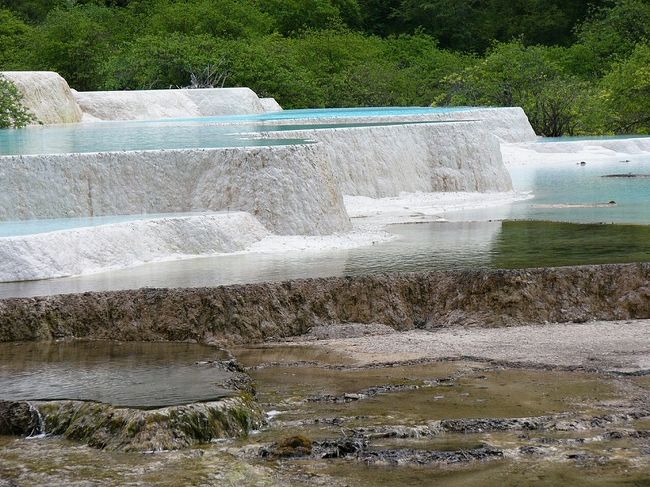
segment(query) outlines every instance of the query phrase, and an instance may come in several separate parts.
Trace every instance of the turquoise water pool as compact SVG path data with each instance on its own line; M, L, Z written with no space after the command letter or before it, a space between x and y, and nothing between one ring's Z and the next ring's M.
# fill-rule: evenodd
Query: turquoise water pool
M550 164L546 166L539 165L509 168L515 189L519 191L531 191L535 198L514 205L509 211L507 218L585 223L619 223L650 224L650 177L642 177L650 175L650 156L633 156L628 160L617 157L605 161L591 162L584 166L577 164ZM613 175L630 175L640 177L606 177Z
M371 121L375 117L411 117L421 115L448 113L470 110L466 108L447 108L409 107L402 108L317 109L311 110L290 110L260 115L172 119L153 121L124 121L28 127L21 129L0 129L0 155L21 155L169 149L210 148L263 146L305 143L304 139L281 138L263 139L255 138L256 133L307 129L340 128L407 123L418 123L411 121ZM273 124L274 121L287 121L296 120L296 124ZM368 118L367 122L351 121L352 118Z
M4 221L0 222L0 237L21 236L86 227L92 227L103 225L167 217L175 217L194 216L201 215L201 212L179 213L170 214L150 214L128 215L118 215L87 217L40 219L17 221ZM211 212L208 214L215 214L221 212Z
M301 120L324 119L340 119L362 117L379 117L410 116L453 113L476 110L483 107L361 107L357 108L335 108L286 110L254 115L240 115L178 119L168 119L168 121L191 121L214 122L245 121L261 122L266 121Z

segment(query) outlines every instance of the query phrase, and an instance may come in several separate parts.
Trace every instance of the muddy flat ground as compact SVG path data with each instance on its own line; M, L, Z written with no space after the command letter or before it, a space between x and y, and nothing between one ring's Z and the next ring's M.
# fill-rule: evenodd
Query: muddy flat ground
M397 362L410 360L467 358L511 364L568 368L638 374L650 373L650 320L628 320L624 321L601 321L509 327L505 328L448 328L430 331L418 330L403 332L395 332L381 325L349 325L318 327L298 340L296 344L309 344L341 353L361 363Z

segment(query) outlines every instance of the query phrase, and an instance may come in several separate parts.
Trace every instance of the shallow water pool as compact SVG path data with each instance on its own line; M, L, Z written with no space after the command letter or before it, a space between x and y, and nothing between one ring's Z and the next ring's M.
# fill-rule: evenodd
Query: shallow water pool
M214 400L231 394L231 391L215 385L228 379L232 374L205 363L196 363L224 358L223 352L213 347L195 344L171 343L107 342L60 342L0 343L0 400L42 400L65 399L98 401L119 406L150 408Z

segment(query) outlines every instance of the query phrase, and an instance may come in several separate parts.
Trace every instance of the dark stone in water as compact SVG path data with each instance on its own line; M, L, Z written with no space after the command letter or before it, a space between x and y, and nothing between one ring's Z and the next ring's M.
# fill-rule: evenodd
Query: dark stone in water
M27 436L39 433L42 425L38 413L28 402L22 401L0 401L0 435L6 435Z
M345 436L338 439L321 441L317 443L318 456L325 459L330 458L341 458L353 456L357 456L368 447L368 443L365 438L357 436Z
M421 383L414 383L412 384L393 384L381 385L368 388L355 393L347 393L340 395L336 395L326 394L311 396L306 399L307 402L322 402L345 403L353 402L384 394L417 390L428 385Z
M449 432L468 433L479 433L489 431L532 430L540 429L545 420L551 419L548 417L540 417L538 418L508 418L502 419L498 418L445 420L441 421L441 428L445 431Z
M541 448L534 446L523 446L519 448L519 452L522 454L527 455L543 455L543 451Z

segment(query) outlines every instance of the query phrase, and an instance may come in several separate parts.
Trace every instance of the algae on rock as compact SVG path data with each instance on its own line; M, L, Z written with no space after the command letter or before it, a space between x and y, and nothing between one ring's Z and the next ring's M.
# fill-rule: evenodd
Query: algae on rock
M245 436L251 430L260 427L264 422L263 412L252 396L246 392L236 396L212 402L173 406L152 410L122 408L95 402L73 401L53 401L33 403L43 417L45 432L86 443L90 446L109 450L132 451L155 451L180 449L222 438ZM9 424L8 419L0 415L0 425L8 424L0 432L28 435L32 420L23 414L27 420ZM29 408L29 402L3 402L5 411Z

